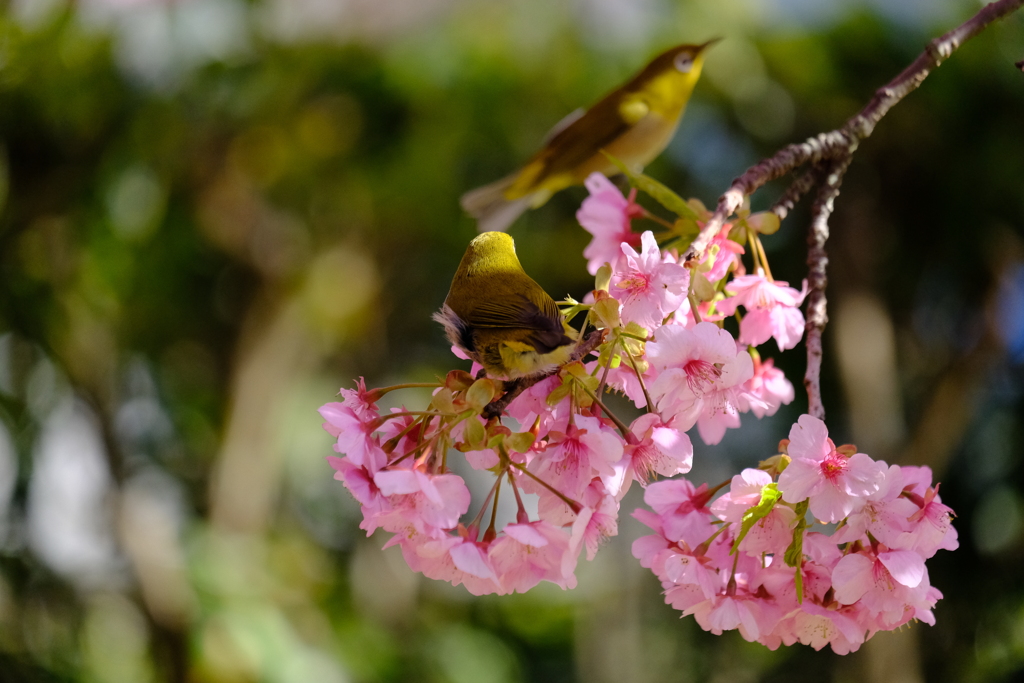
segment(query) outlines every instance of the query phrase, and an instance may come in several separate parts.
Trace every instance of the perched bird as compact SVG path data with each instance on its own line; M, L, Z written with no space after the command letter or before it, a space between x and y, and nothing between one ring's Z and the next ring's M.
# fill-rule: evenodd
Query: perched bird
M513 240L508 234L500 232L484 232L471 241L459 265L443 307L432 317L444 326L449 341L483 366L488 375L497 378L514 379L544 372L568 362L577 332L565 323L555 302L523 269L517 257Z
M525 209L540 207L554 193L571 185L581 184L593 171L611 175L617 170L601 150L639 171L663 151L673 136L701 71L704 51L718 39L699 45L680 45L661 53L632 79L607 95L588 110L577 110L561 121L549 134L544 146L521 169L502 179L464 194L461 199L462 208L477 219L480 231L505 230Z

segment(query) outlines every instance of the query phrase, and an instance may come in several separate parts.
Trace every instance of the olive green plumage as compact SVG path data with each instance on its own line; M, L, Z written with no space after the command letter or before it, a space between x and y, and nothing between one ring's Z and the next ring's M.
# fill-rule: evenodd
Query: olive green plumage
M705 50L716 40L699 45L679 45L659 54L638 74L585 111L574 112L557 124L540 150L518 170L504 178L464 194L461 199L462 208L478 220L479 230L505 230L525 209L540 207L553 194L569 186L582 183L592 173L614 174L619 171L604 153L610 154L638 172L662 152L672 139L701 71Z
M541 373L568 361L576 332L566 325L554 301L523 269L516 255L513 239L505 233L486 231L471 241L459 265L443 307L433 318L444 326L449 341L482 365L490 376L511 379Z

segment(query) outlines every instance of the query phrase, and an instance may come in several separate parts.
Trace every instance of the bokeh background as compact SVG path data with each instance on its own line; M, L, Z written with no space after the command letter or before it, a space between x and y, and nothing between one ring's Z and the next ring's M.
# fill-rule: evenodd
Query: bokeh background
M711 205L736 174L783 144L838 126L919 53L925 42L978 11L974 0L204 0L7 0L0 8L0 681L177 682L836 681L1024 681L1024 400L1024 75L1012 65L1024 57L1024 11L970 41L884 120L854 158L833 221L824 383L830 429L836 437L888 462L931 465L957 518L961 549L930 561L932 583L943 591L935 627L919 624L880 636L847 658L798 646L773 653L734 634L712 637L662 603L656 580L630 557L630 541L645 530L627 516L640 497L625 501L619 536L580 569L580 588L569 593L545 585L525 595L483 598L413 575L379 537L363 538L355 505L325 462L332 445L315 410L360 375L371 385L430 380L456 364L431 318L475 226L457 206L461 192L504 175L531 154L550 125L614 87L665 46L720 36L675 142L647 171L680 192ZM513 229L525 268L553 294L580 297L590 288L581 252L588 239L573 217L586 191L574 187L523 219ZM717 448L697 447L694 479L716 483L769 454L807 404L799 389L795 404L760 422L750 417ZM776 277L799 283L804 273L806 209L798 209L766 243ZM803 347L776 359L799 387ZM782 188L776 184L755 195L754 207L766 208Z

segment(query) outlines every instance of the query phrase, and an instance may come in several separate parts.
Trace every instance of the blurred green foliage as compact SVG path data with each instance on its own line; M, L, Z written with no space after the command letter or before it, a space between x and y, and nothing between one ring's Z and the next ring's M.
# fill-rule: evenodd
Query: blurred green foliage
M676 141L647 173L709 205L745 167L784 144L838 126L916 56L926 40L969 16L975 3L824 3L715 1L342 3L317 19L314 3L227 0L47 2L3 2L0 34L0 681L366 681L887 680L882 649L842 658L799 647L773 653L731 635L714 638L662 604L657 583L628 556L632 521L583 573L573 594L542 587L527 595L479 599L413 576L379 538L361 539L357 509L323 462L331 447L314 410L360 374L371 384L430 379L452 365L440 331L431 321L474 226L457 206L460 193L505 174L530 154L551 124L615 86L661 47L721 35ZM999 286L1024 259L1024 76L1011 65L1024 56L1024 17L1015 16L971 41L888 116L854 159L833 219L830 296L834 306L866 296L881 305L898 363L891 394L906 434L872 455L935 467L945 501L959 512L960 549L933 559L931 581L945 593L934 628L914 626L919 681L1011 681L1024 673L1022 372L997 334ZM525 217L513 230L524 266L554 295L583 296L590 286L581 252L589 238L573 221L585 191L575 187ZM798 405L698 453L696 475L721 480L766 454L802 408ZM861 439L856 404L831 343L824 379L832 431ZM766 243L776 276L797 283L803 276L802 208ZM791 379L803 375L797 352L778 359ZM784 186L777 183L754 197L754 208L766 207Z

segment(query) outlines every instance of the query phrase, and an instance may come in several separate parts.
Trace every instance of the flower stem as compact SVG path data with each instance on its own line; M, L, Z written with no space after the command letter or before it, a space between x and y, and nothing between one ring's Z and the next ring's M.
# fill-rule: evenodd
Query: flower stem
M692 291L688 291L687 297L691 307L691 312L694 318L695 322L699 323L702 322L699 312L698 308L699 304L697 301L695 296Z
M636 437L631 433L626 425L616 416L608 408L594 393L581 384L582 389L595 401L595 403L603 409L607 416L617 427L626 441L631 444L636 442Z
M651 220L670 230L675 230L675 224L668 221L642 207L643 211L642 217L646 219Z
M499 475L481 505L481 507L469 526L479 528L479 524L483 517L485 511L492 496L496 494L496 492L500 486L501 476ZM493 523L493 516L492 518L492 525Z
M753 236L753 243L756 249L760 254L760 259L768 281L774 281L768 262L761 238L755 233Z
M533 473L528 470L525 465L511 461L510 464L550 491L569 506L575 514L579 513L583 506L577 502L569 498Z
M494 491L494 497L492 506L490 522L488 527L484 534L483 541L488 542L496 536L495 523L500 494L501 487L500 485L503 477L500 473L496 481Z
M626 345L623 343L623 349L626 354L632 368L637 377L646 400L647 408L647 412L650 413L654 412L653 403L649 394L645 383L637 365L636 361Z
M395 390L410 388L436 388L443 385L437 381L432 383L406 383L394 385L373 390L377 395L378 398L383 395Z
M529 517L524 505L517 485L510 469L506 469L506 472L517 503L517 515L516 517L517 523L529 523Z
M616 336L612 343L611 347L608 350L609 363L605 367L597 392L597 396L603 396L606 388L608 375L609 375L611 367L611 359L614 355L616 347L619 343L620 339Z
M391 413L383 415L378 418L381 422L400 417L415 416L425 416L458 417L458 413L448 413L436 411L403 411L401 412Z

